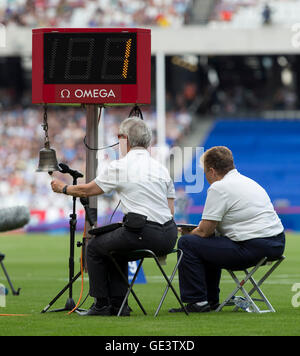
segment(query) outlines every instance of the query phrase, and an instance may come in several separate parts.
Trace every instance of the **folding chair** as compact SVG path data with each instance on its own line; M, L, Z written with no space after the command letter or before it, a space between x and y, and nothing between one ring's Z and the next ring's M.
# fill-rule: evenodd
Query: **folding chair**
M16 291L14 288L12 283L10 279L7 271L4 265L3 261L5 257L5 255L0 252L0 265L2 268L8 282L11 289L13 295L19 295L20 293L21 288L18 288Z
M158 258L153 251L146 249L141 249L128 252L111 252L110 257L123 279L128 284L128 289L120 308L117 316L120 316L130 294L131 293L142 311L146 316L147 314L143 306L133 290L133 286L145 258L153 258L155 261L167 284L161 299L154 315L156 317L158 314L164 301L168 291L171 287L171 289L178 301L181 306L184 310L187 316L188 313L172 284L175 275L183 255L182 250L178 249L173 249L170 253L178 253L177 262L169 279L160 263ZM128 279L121 270L115 258L119 256L119 257L125 258L129 261L136 261L140 260L139 264L130 284L129 285Z
M262 258L249 272L247 268L243 270L245 274L245 278L240 281L234 272L239 270L227 270L235 282L236 283L236 287L233 292L229 294L229 295L224 301L216 310L216 312L221 311L224 306L233 305L235 296L238 291L242 292L249 307L249 311L257 313L275 312L275 310L260 288L263 283L273 272L280 264L285 258L285 256L281 256L280 258L271 261L266 257ZM258 282L254 280L253 276L260 267L266 265L272 265ZM249 280L253 287L248 293L244 287L244 286ZM263 310L260 309L255 302L263 302L267 308ZM261 298L255 298L251 297L254 292L257 292ZM238 310L240 306L235 305L234 311Z

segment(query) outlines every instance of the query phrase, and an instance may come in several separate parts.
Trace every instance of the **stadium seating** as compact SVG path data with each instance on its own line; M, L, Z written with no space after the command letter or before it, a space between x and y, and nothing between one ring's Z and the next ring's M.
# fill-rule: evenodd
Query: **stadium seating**
M113 1L105 0L50 0L52 1L41 0L37 1L25 0L12 1L6 2L0 1L0 21L6 25L13 23L18 26L35 27L109 27L113 26L118 27L125 26L129 27L142 26L158 26L165 27L174 26L178 27L183 25L185 20L185 15L190 4L191 0L173 0L169 1L153 0L117 0Z
M226 24L226 26L237 28L252 28L261 26L263 22L262 15L264 7L267 3L271 10L271 24L276 25L293 24L299 22L297 17L300 9L300 3L296 0L270 0L266 2L265 0L219 0L216 4L211 20L210 25L216 25L219 23Z
M232 151L234 156L237 169L243 174L255 180L266 189L273 203L277 208L286 207L296 207L300 205L300 122L291 120L259 120L255 119L246 121L240 120L223 120L221 119L216 121L210 133L203 144L205 150L211 147L221 145L229 147ZM203 192L199 194L191 194L191 198L194 206L199 207L204 206L208 184L205 180ZM192 214L190 223L197 223L200 215ZM195 168L197 163L195 158L191 164ZM183 183L177 183L177 185L187 184L182 176Z

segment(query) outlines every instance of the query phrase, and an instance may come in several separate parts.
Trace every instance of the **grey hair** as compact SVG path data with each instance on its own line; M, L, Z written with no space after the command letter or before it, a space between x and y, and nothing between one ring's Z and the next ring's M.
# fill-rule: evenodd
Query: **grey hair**
M119 130L119 134L127 136L129 144L131 148L136 147L141 147L148 148L150 145L152 137L152 133L151 130L143 120L138 117L133 116L124 120L121 124Z

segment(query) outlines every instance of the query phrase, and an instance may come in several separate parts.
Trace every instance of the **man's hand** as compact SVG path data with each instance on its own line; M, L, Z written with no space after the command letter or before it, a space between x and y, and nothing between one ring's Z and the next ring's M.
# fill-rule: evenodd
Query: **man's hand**
M55 179L53 181L52 179L51 185L53 192L58 193L62 193L63 188L66 184L63 182L59 180Z
M205 238L210 236L214 234L218 222L217 221L205 220L201 220L199 226L192 231L191 234L197 235Z
M182 235L191 234L192 232L192 228L183 227L179 227L178 230Z

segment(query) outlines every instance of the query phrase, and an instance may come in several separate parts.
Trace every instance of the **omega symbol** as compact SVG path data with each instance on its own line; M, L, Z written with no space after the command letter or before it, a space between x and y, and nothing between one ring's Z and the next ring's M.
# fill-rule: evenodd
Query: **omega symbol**
M60 94L61 98L70 98L70 90L66 89L62 89Z

